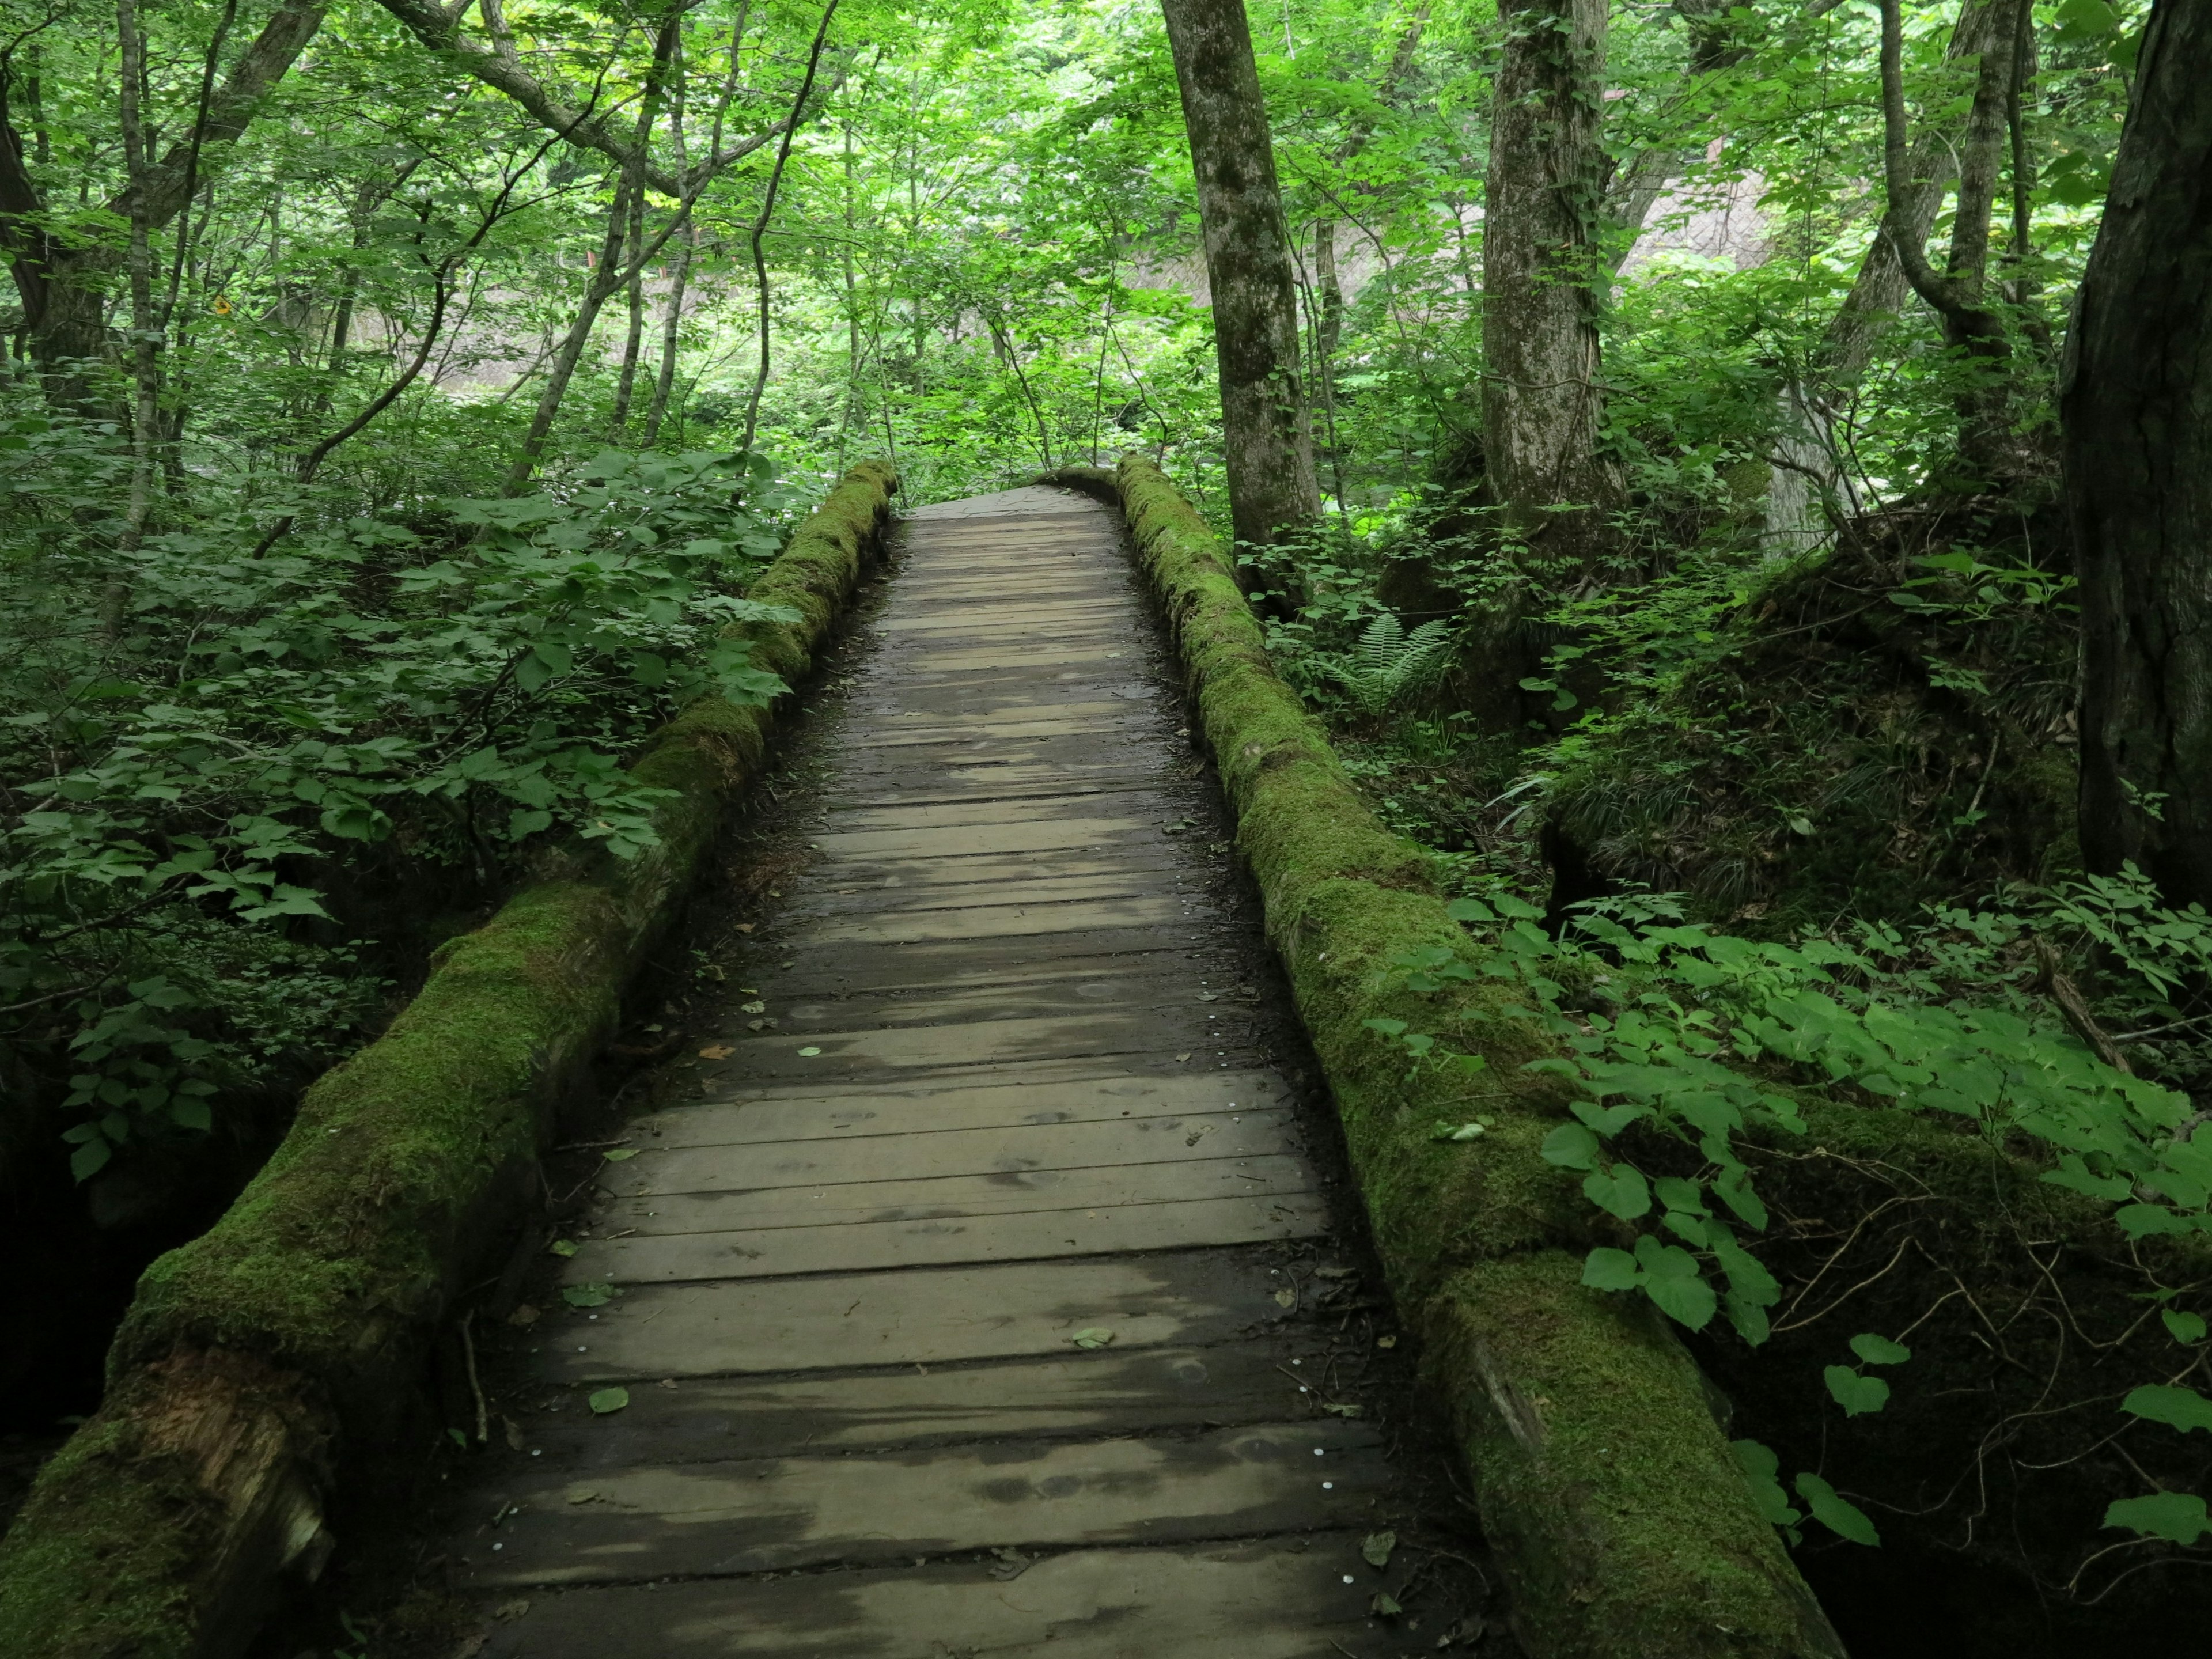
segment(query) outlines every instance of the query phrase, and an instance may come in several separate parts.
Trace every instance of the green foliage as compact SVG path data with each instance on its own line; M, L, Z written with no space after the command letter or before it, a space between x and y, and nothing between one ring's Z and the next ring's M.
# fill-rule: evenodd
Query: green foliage
M255 558L218 526L150 536L123 566L130 599L117 637L67 617L65 595L87 585L89 551L70 545L24 557L3 607L25 647L3 667L13 713L0 727L0 764L15 780L14 811L0 828L0 995L21 1020L15 1039L33 1061L68 1068L61 1109L78 1179L95 1174L124 1144L210 1130L221 1098L272 1081L271 1061L334 1056L371 1014L385 988L357 969L347 908L315 874L383 842L410 863L459 867L482 884L504 879L528 840L558 828L625 858L652 844L656 792L623 771L623 752L677 708L704 694L757 705L783 690L725 629L795 615L731 596L775 545L786 498L758 460L738 467L726 455L632 456L608 452L553 493L516 500L453 499L417 527L366 516L312 532L291 550ZM67 510L23 480L15 498L31 514Z
M1510 982L1562 1051L1523 1067L1567 1082L1569 1117L1544 1139L1543 1158L1583 1176L1583 1195L1604 1217L1637 1229L1632 1250L1601 1244L1587 1254L1582 1283L1601 1291L1641 1294L1679 1325L1702 1331L1720 1314L1747 1344L1764 1344L1782 1288L1759 1254L1772 1218L1745 1149L1802 1137L1804 1093L1883 1102L1965 1125L1996 1149L2027 1142L2040 1148L2044 1181L2102 1202L2123 1239L2212 1233L2212 1154L2194 1139L2195 1114L2187 1095L2104 1065L2002 963L2031 929L2104 947L2159 1001L2196 968L2199 922L2160 906L2132 867L2123 876L2046 895L2034 916L1942 913L1915 937L1866 924L1851 940L1810 934L1791 944L1747 939L1684 921L1674 900L1635 895L1579 905L1556 936L1539 927L1533 907L1504 893L1455 902L1452 915L1476 930L1467 954L1433 948L1397 957L1391 976L1418 994L1486 977ZM1893 1385L1873 1370L1908 1364L1912 1350L1903 1341L1863 1331L1848 1344L1859 1364L1828 1364L1820 1378L1846 1419L1883 1411ZM2212 1402L2186 1386L2143 1384L2121 1402L2127 1414L2185 1431L2212 1427ZM1877 1542L1872 1523L1814 1474L1796 1480L1813 1517L1853 1542ZM1399 1041L1448 1062L1455 1038L1392 1020ZM2202 1316L2162 1308L2176 1340L2202 1340ZM1982 1000L2009 991L2008 1006Z
M1329 669L1361 711L1377 716L1433 684L1449 668L1455 647L1450 624L1440 619L1423 623L1408 632L1396 616L1386 612L1367 623L1352 651Z

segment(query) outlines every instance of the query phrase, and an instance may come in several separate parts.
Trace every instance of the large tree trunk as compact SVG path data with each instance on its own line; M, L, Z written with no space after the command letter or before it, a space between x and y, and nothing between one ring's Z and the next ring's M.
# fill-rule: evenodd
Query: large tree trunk
M1198 188L1214 326L1224 431L1224 457L1234 537L1239 542L1263 547L1320 510L1310 430L1301 370L1296 292L1268 125L1242 0L1163 0Z
M1598 453L1601 407L1597 285L1608 280L1595 234L1604 164L1601 137L1607 26L1606 0L1502 0L1507 40L1495 88L1484 234L1483 430L1488 487L1510 529L1545 568L1589 569L1614 544L1607 515L1620 495L1617 478Z
M2150 874L2172 902L2212 903L2212 100L2204 96L2204 66L2212 61L2212 0L2157 0L2141 46L2136 79L2102 223L2080 289L2061 400L2066 491L2077 544L2084 631L2080 840L2089 867L2107 872L2132 859Z

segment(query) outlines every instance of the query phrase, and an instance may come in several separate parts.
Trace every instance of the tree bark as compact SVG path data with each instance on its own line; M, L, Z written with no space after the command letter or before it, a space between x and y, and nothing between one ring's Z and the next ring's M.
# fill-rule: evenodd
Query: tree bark
M1318 514L1320 503L1300 353L1296 288L1269 130L1243 0L1162 0L1197 185L1213 319L1232 530L1236 541L1256 547L1272 546L1287 531Z
M1483 428L1488 487L1510 531L1547 567L1591 568L1612 550L1615 540L1607 516L1621 495L1619 480L1598 452L1602 408L1597 319L1601 283L1608 280L1597 237L1604 163L1601 137L1607 29L1606 0L1502 0L1505 50L1495 85L1484 238Z
M2080 836L2088 867L2108 872L2131 860L2150 874L2171 902L2212 904L2212 100L2203 96L2203 66L2212 60L2212 0L2157 0L2142 41L2134 88L2101 226L2079 290L2060 396L2067 499L2076 541L2084 634Z

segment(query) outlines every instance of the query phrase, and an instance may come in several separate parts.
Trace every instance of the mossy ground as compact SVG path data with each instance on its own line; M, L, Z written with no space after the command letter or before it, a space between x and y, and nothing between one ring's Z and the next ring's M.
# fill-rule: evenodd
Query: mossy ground
M109 1392L100 1411L44 1470L0 1549L0 1655L8 1659L179 1659L242 1639L218 1628L234 1590L210 1558L228 1545L231 1518L143 1438L146 1414L161 1408L160 1367L180 1352L245 1354L279 1367L310 1415L331 1410L346 1433L366 1440L386 1427L454 1291L532 1186L543 1132L617 1022L624 990L700 866L736 786L761 762L769 714L708 700L694 705L649 743L633 770L673 793L658 811L660 845L625 865L586 850L558 854L483 928L441 946L428 982L383 1037L315 1084L277 1152L214 1229L149 1267L111 1351ZM756 665L792 678L804 672L853 590L897 483L891 468L871 462L850 471L751 589L750 597L799 611L798 622L749 627Z

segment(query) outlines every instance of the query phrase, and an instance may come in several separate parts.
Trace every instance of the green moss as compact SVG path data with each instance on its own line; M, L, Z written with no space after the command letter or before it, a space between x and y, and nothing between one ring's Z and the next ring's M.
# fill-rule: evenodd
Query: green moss
M315 1084L277 1152L212 1230L149 1267L110 1351L108 1395L99 1415L48 1465L0 1550L0 1655L76 1659L189 1651L210 1609L209 1553L229 1540L190 1479L143 1443L142 1419L174 1407L156 1378L173 1355L206 1352L252 1356L275 1367L308 1417L328 1407L357 1440L384 1428L457 1285L529 1184L544 1129L617 1020L623 993L702 866L735 788L763 757L769 713L708 699L693 705L655 737L632 769L675 793L657 810L659 846L625 864L588 848L568 849L481 929L439 947L430 980L384 1036ZM800 621L748 628L756 665L793 678L805 671L853 589L897 483L890 468L871 462L850 472L751 589L751 597L795 609Z
M1399 1304L1426 1340L1433 1380L1465 1427L1486 1529L1520 1588L1522 1640L1540 1659L1672 1659L1675 1656L1829 1656L1840 1650L1751 1496L1713 1423L1698 1374L1672 1337L1637 1308L1581 1290L1575 1260L1597 1218L1568 1175L1541 1160L1537 1146L1560 1115L1557 1082L1519 1069L1546 1048L1502 991L1483 986L1423 999L1389 987L1389 963L1411 948L1460 943L1425 852L1383 830L1343 770L1321 728L1272 670L1260 630L1212 533L1155 466L1131 458L1118 470L1119 491L1139 556L1164 603L1264 902L1266 922L1339 1105L1354 1168ZM1488 1066L1472 1084L1430 1069L1409 1075L1402 1048L1364 1023L1385 1015L1464 1034ZM1543 1399L1540 1445L1512 1444L1491 1379L1502 1377ZM1437 1142L1437 1121L1462 1122L1480 1110L1492 1127L1475 1143Z
M1530 1644L1538 1650L1596 1654L1813 1655L1839 1652L1814 1598L1793 1573L1778 1572L1775 1532L1747 1502L1731 1501L1743 1480L1695 1369L1650 1305L1583 1289L1577 1257L1543 1251L1480 1264L1456 1273L1429 1311L1425 1369L1453 1405L1489 1540L1510 1579ZM1579 1403L1595 1395L1617 1408L1593 1412Z

